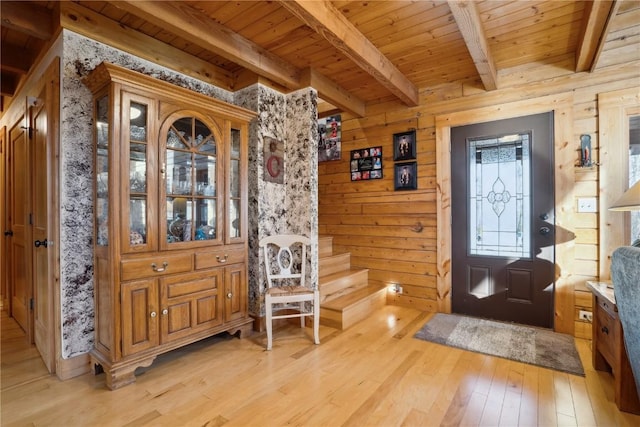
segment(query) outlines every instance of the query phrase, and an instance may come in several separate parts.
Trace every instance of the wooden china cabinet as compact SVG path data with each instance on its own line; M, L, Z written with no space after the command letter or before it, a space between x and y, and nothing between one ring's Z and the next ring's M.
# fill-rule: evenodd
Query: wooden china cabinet
M157 355L221 332L249 334L253 323L248 314L247 251L247 158L248 122L255 116L254 112L103 62L84 81L93 93L95 133L95 219L94 250L95 344L90 356L95 369L105 370L107 387L115 389L135 381L134 369L152 364Z

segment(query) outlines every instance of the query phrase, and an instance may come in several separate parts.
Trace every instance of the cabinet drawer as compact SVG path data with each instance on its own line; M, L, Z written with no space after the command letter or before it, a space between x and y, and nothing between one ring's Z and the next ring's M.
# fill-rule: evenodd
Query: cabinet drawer
M617 314L617 307L616 307L610 302L604 298L601 297L597 299L598 308L608 313L608 315L616 319L617 319L618 315Z
M170 254L165 255L158 255L151 257L132 260L126 260L121 262L121 276L123 281L129 280L177 273L188 272L192 270L193 266L191 254Z
M220 250L196 253L195 266L196 270L221 266L243 262L245 261L245 251L242 247L238 249Z
M612 366L615 360L616 336L617 331L616 326L616 319L599 304L598 305L596 313L598 324L595 332L596 336L594 337L597 341L597 347L600 352Z

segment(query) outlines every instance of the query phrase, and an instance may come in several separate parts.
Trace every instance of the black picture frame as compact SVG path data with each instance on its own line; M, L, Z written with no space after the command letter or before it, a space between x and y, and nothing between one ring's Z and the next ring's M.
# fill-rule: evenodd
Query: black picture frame
M394 164L394 188L396 191L409 190L417 190L417 162L406 162L404 163L398 163Z
M394 161L412 160L416 159L416 131L414 130L405 132L393 134L394 156Z
M350 169L351 181L359 181L383 178L382 155L382 147L380 146L351 150L350 161Z

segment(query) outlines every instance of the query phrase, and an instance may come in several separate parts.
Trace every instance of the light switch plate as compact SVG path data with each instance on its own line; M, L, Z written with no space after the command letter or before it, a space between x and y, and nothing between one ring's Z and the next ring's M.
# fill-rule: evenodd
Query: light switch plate
M597 199L594 197L583 197L578 199L578 207L577 211L581 213L593 213L597 212Z

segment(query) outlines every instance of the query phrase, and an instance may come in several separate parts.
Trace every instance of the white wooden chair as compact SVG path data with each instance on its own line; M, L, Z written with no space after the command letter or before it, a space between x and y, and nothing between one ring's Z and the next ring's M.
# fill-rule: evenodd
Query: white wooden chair
M306 283L307 247L311 242L309 238L299 235L274 235L260 240L259 246L263 248L267 280L267 288L265 292L266 325L267 333L267 351L272 349L272 326L273 319L300 317L301 327L305 328L305 317L309 316L313 317L314 344L319 344L319 318L320 306L318 289L313 289ZM311 311L306 311L307 301L311 306ZM285 314L273 314L286 309Z

